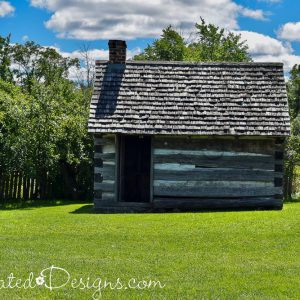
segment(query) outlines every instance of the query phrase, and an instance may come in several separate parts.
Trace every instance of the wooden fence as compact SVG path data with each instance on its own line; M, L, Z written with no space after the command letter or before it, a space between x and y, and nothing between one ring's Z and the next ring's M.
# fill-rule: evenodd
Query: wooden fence
M24 174L17 172L13 172L9 174L0 174L0 202L6 202L18 200L38 199L36 198L45 199L49 199L51 196L51 185L47 178L42 182L38 182L35 178L29 178L22 175Z

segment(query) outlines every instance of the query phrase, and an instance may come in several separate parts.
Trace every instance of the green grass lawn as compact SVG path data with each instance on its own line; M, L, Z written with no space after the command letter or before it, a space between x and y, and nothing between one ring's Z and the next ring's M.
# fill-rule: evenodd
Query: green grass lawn
M123 289L112 289L108 287L102 290L102 299L300 299L300 203L287 203L282 211L215 212L211 213L130 214L91 214L91 205L81 204L59 205L0 210L0 288L0 299L91 299L98 286L97 278L115 283L118 277L123 285ZM7 276L12 272L16 278L26 280L32 271L35 279L42 270L49 268L52 265L63 268L70 274L71 280L63 287L51 291L43 285L28 289L20 288L3 288L8 281ZM141 281L158 280L166 287L162 288L157 286L143 289L125 288L131 278L137 279L129 283L134 287ZM52 286L66 282L65 272L53 269ZM85 289L72 288L70 281L81 278L85 281ZM46 282L49 287L49 270L45 270ZM89 289L86 284L89 276Z

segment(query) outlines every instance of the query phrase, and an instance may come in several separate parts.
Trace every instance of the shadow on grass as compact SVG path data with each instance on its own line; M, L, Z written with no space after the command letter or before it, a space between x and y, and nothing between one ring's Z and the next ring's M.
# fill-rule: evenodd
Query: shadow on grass
M143 211L125 210L95 210L92 204L88 204L90 205L85 205L69 213L74 214L104 214L102 215L111 214L163 214L168 213L166 214L179 213L197 213L201 214L214 213L235 212L233 213L240 212L249 212L254 211L252 212L265 211L282 211L282 209L272 208L230 208L208 209L200 208L180 209L176 208L172 209L173 208L167 209L151 209ZM295 203L295 201L291 201L284 204L290 204Z
M74 214L94 214L96 213L94 209L93 210L93 205L91 204L87 205L85 205L69 213Z
M20 209L24 210L28 210L36 208L46 207L61 206L77 204L81 204L82 206L75 210L70 212L72 214L107 214L108 212L103 212L95 211L91 202L76 200L78 201L66 200L29 200L31 201L26 201L10 203L4 203L0 204L0 210L16 210ZM226 212L248 211L271 210L273 209L250 209L252 208L244 209L233 209L227 208L229 209L217 209L213 210L209 209L198 209L200 210L194 209L185 210L183 209L167 210L159 211L161 210L146 211L143 213L178 213L195 212L199 213L222 212L228 211ZM291 198L291 199L284 200L284 205L287 205L296 203L300 203L300 198L295 199ZM128 213L140 213L138 212L125 212ZM109 212L115 214L121 212Z
M76 204L86 204L91 202L76 200L78 201L66 200L28 200L28 201L5 203L0 204L0 211L3 210L17 210L19 209L26 210L43 207L47 207L60 206Z

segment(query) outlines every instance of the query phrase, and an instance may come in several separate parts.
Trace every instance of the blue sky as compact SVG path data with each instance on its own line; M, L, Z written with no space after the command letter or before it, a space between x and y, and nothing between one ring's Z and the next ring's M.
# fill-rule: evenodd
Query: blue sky
M142 50L147 44L160 35L161 29L170 24L187 35L201 16L206 20L241 34L248 42L250 52L255 61L283 61L287 72L295 64L300 62L300 2L293 0L154 0L144 2L140 0L10 0L0 1L0 35L5 36L11 33L12 42L22 43L27 40L32 40L44 46L53 46L66 55L76 56L83 43L89 43L92 55L98 59L107 59L107 40L111 38L126 39L128 46L128 55L130 56Z

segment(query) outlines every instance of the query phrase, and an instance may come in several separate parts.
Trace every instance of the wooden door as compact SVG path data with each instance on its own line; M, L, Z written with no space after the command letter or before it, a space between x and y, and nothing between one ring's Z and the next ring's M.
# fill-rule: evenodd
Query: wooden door
M126 202L150 202L150 171L151 149L151 138L148 136L126 136L121 136L120 147L121 145L120 166L120 200Z

